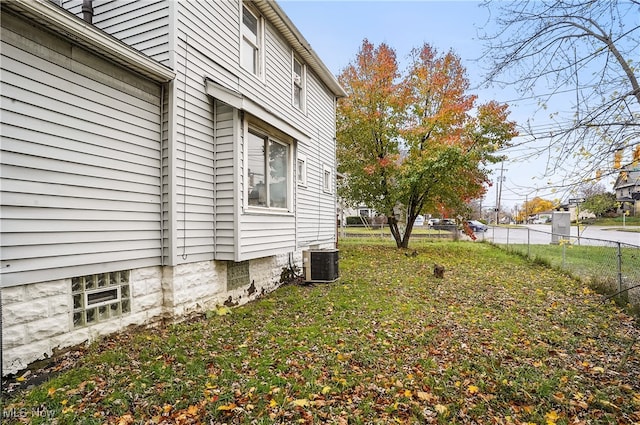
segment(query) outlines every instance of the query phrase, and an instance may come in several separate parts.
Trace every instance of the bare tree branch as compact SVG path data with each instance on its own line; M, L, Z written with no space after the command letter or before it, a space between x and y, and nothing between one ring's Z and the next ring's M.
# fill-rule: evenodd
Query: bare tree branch
M640 142L640 54L640 28L637 17L640 12L640 1L549 0L511 1L488 0L483 4L491 12L497 27L494 33L480 37L485 41L485 57L489 58L487 83L511 84L523 94L529 93L538 99L542 111L557 97L570 91L576 92L572 111L555 111L553 125L541 130L526 124L521 134L526 136L527 143L536 145L531 155L549 154L547 171L552 173L560 169L569 160L580 154L583 167L581 177L598 170L612 174L611 152L626 149L625 162L630 162L631 148Z

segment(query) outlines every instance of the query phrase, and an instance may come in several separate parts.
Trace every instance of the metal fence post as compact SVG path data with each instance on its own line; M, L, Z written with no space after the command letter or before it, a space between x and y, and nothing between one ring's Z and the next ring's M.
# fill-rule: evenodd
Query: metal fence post
M530 246L531 246L530 239L530 235L531 229L529 228L527 228L527 258L531 259L530 250L531 249Z
M617 241L617 263L618 285L618 292L621 293L622 291L623 276L622 275L622 254L621 243Z

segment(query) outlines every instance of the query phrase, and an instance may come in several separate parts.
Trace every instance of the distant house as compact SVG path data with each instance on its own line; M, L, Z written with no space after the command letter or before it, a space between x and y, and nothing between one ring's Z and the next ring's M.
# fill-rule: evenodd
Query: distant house
M2 358L4 374L13 373L54 351L133 325L174 318L222 305L243 303L277 287L283 266L301 262L303 250L336 246L335 149L335 103L345 92L278 5L270 1L179 2L174 0L105 2L62 1L2 0L1 237Z
M616 196L616 200L621 203L621 211L628 211L630 215L635 216L640 215L640 165L629 164L622 169L619 174L614 185L614 189Z

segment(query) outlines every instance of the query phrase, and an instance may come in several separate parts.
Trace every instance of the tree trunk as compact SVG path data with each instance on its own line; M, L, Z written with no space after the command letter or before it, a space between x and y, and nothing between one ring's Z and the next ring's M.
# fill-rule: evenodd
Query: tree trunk
M409 243L410 237L412 233L413 227L415 220L415 218L412 219L408 217L405 232L402 238L401 247L402 248L407 248L409 247Z
M408 220L406 228L404 234L401 234L398 224L397 220L394 215L387 218L390 230L395 240L397 248L408 248L410 238L415 220L415 217Z
M388 216L387 219L390 230L395 240L397 248L402 248L403 238L399 231L397 219L393 216Z

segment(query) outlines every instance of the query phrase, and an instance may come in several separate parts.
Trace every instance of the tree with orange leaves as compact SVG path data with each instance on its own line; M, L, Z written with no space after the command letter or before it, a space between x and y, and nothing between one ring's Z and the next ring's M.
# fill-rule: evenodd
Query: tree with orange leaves
M469 82L459 58L451 52L441 55L427 44L411 52L411 62L405 76L399 73L395 51L385 44L376 47L365 39L356 58L338 77L349 96L338 103L337 135L339 171L348 176L340 188L340 195L349 202L365 204L385 215L398 247L407 248L416 217L427 210L444 209L464 215L469 201L483 194L489 182L487 165L501 160L496 152L517 135L514 123L507 120L507 107L494 102L476 106L476 96L468 94Z

